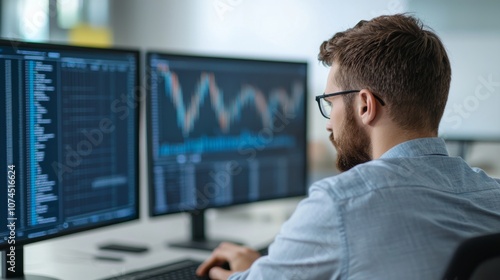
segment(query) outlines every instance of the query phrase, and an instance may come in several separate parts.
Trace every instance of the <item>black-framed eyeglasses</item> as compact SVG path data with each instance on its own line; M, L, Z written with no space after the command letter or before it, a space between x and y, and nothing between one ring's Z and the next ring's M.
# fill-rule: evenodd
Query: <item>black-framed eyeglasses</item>
M326 98L334 96L347 94L362 91L360 90L345 90L347 91L342 91L333 93L325 94L324 93L315 97L315 99L317 102L321 113L325 118L330 119L330 115L332 107L332 105L330 101L326 100ZM385 103L381 98L374 94L374 96L380 103L384 107Z

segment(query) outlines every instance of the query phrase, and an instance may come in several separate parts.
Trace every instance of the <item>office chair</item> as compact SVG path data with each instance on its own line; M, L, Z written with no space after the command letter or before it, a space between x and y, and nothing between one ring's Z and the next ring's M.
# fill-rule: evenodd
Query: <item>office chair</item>
M500 233L493 234L475 237L468 239L461 243L455 252L448 266L443 278L445 280L496 280L500 279Z

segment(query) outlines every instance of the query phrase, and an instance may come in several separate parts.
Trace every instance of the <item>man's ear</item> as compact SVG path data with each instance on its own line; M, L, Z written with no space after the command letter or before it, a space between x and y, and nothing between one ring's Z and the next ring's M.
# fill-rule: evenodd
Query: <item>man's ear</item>
M376 99L372 92L366 89L363 89L358 93L359 99L356 110L359 117L363 124L370 125L375 119L379 113L378 108L378 104Z

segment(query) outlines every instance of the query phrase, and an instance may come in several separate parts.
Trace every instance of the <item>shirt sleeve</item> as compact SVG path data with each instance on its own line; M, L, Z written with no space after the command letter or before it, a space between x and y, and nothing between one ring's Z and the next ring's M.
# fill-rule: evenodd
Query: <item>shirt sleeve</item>
M309 196L301 202L289 220L285 222L275 240L269 247L269 255L260 258L246 271L233 274L229 280L253 279L340 279L342 260L346 261L345 253L341 245L343 230L338 206L326 190L314 184L310 189Z

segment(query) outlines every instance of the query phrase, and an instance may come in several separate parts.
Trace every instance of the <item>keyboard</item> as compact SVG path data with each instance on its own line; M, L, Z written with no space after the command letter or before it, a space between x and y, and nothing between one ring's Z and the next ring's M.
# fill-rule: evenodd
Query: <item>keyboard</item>
M103 280L203 280L207 280L211 278L205 277L200 277L196 276L195 271L202 262L189 259L185 259L174 263L170 263L147 269L128 273L123 275L115 276L110 278L102 279ZM257 251L262 255L268 255L267 247L266 247ZM223 268L229 269L228 265Z
M201 263L200 261L195 261L190 259L186 259L174 263L170 263L147 269L139 271L131 272L127 274L104 279L102 280L171 280L189 280L210 279L207 277L200 277L196 276L195 272L198 267Z

